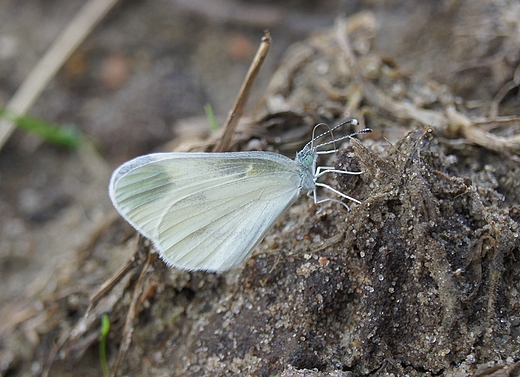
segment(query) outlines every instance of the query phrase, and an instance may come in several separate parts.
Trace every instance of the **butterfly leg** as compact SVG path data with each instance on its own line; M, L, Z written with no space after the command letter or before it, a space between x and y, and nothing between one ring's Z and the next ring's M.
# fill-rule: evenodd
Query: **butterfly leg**
M331 191L344 198L352 201L356 203L361 204L361 202L360 201L341 192L326 184L318 182L315 182L316 186L325 188Z
M315 177L318 178L322 176L327 173L334 173L343 174L358 175L362 174L366 171L362 170L358 172L355 172L343 170L338 170L333 167L323 166L319 166L316 168L316 172Z
M310 191L306 194L309 198L313 198L315 204L320 204L331 201L340 204L346 208L348 210L350 210L350 207L346 204L339 200L330 198L326 198L324 199L318 200L316 190L312 191ZM323 209L324 208L320 205L319 209L316 214L319 214Z

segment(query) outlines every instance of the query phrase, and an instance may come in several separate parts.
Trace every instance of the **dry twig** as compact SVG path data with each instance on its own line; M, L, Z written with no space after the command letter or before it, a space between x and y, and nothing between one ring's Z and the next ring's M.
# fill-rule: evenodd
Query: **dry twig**
M224 127L224 131L222 137L212 150L215 152L220 152L228 150L238 122L243 113L253 87L261 67L270 47L272 40L269 31L265 31L261 41L261 43L254 58L234 104L228 115Z
M25 114L71 54L83 41L86 37L98 23L119 0L90 0L71 21L67 27L51 46L33 69L8 103L5 108L17 116L21 116ZM13 132L15 126L13 122L3 118L0 122L0 150Z
M112 372L111 377L116 377L120 363L124 360L131 343L133 331L133 323L136 315L139 311L138 307L140 302L139 298L143 289L143 283L144 277L149 267L155 258L157 254L149 251L147 261L143 266L135 285L131 303L126 316L123 332L123 338L119 350L117 360Z
M347 33L348 28L344 19L338 19L336 26L336 38L346 61L355 75L355 79L361 88L363 96L370 104L383 110L398 118L416 121L424 126L431 126L446 133L462 135L472 142L499 153L510 151L520 154L520 134L507 137L497 136L479 127L478 124L500 122L499 118L493 119L487 119L483 122L473 120L463 113L457 110L454 105L445 105L443 111L424 109L412 103L403 102L392 99L368 80L362 76L358 61L352 49ZM508 121L514 124L520 122L520 117L514 117Z

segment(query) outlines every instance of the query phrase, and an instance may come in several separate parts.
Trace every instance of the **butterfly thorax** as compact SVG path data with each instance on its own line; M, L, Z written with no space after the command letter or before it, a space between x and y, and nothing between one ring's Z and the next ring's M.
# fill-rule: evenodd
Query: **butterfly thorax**
M301 151L297 152L296 156L295 161L300 168L300 188L304 190L315 190L315 171L317 156L317 152L315 148L312 148L307 145Z

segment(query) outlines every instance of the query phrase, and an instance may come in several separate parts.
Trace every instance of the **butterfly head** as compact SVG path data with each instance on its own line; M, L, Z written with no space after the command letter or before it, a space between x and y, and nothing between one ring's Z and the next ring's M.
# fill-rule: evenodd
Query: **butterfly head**
M303 167L308 170L313 171L316 163L317 157L317 153L316 148L306 145L301 151L297 152L296 159L297 162Z
M357 202L358 201L343 194L339 193L334 189L327 185L317 182L318 178L329 172L344 174L358 174L362 172L354 172L340 171L330 167L317 167L317 163L318 155L333 153L338 151L336 143L356 135L371 132L371 129L364 129L349 135L336 138L333 137L333 132L338 128L348 124L357 125L360 123L355 119L351 119L340 124L313 138L305 145L303 149L296 154L296 162L300 169L301 179L299 189L305 189L313 192L316 204L318 202L316 195L316 186L326 187L342 196ZM330 140L320 143L316 141L325 136L331 136ZM333 148L328 150L318 150L319 148L333 144ZM333 199L325 199L328 200L336 201ZM320 126L319 123L316 127ZM344 204L347 208L349 207Z

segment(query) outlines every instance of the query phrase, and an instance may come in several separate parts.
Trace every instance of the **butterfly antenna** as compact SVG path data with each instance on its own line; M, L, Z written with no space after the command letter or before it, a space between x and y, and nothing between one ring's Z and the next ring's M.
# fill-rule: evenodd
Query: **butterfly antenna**
M306 144L304 148L312 149L316 149L322 146L333 144L335 145L336 142L358 135L372 132L372 130L368 128L358 131L352 134L341 137L336 139L332 138L332 140L314 146L314 142L322 137L330 134L332 135L335 130L348 124L351 124L355 126L360 123L355 119L350 119L339 124L332 128L329 127L329 130L326 131L317 136L314 136L316 128L321 125L324 125L328 127L328 124L320 123L315 126L313 130L313 136L311 140Z
M328 141L315 146L315 148L317 148L328 145L333 144L335 145L335 143L357 135L371 133L373 129L367 128L366 128L351 134L340 137L336 139L330 140ZM338 127L335 127L331 130L333 130ZM334 150L336 150L335 147Z
M355 119L351 119L341 123L332 128L331 129L327 124L323 123L320 123L315 126L313 130L313 133L312 138L304 147L304 149L312 149L316 148L320 145L326 145L331 143L332 141L328 142L324 144L320 144L317 146L313 146L314 142L322 137L333 133L333 131L340 127L341 127L346 124L351 124L356 125L360 123ZM322 126L320 125L324 125L328 127L329 129L326 131L317 136L314 136L316 130L318 126Z
M313 146L314 141L321 137L324 134L328 133L330 130L330 126L325 123L319 123L315 125L312 132L312 136L311 139L306 145L307 147L310 143L311 149ZM316 137L315 134L316 131L319 126L325 126L329 128L329 131L326 132Z
M333 130L337 129L339 127L337 126L335 127L331 129L331 128L328 124L324 123L318 123L313 129L312 138L307 145L311 144L310 145L310 149L315 149L314 142L322 137L327 135L330 134L333 140ZM328 130L324 132L317 136L315 136L315 132L319 126L324 126L328 128Z

